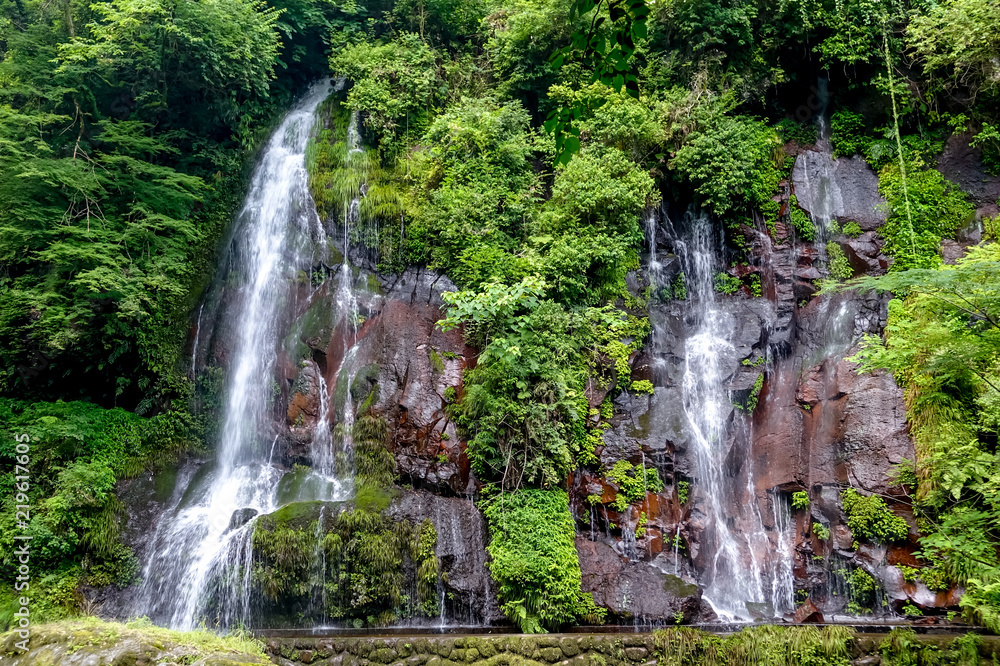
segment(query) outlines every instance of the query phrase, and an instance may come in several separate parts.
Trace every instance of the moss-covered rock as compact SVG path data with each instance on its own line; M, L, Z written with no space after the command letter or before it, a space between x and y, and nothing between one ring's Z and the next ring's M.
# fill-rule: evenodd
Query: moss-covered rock
M91 618L32 626L27 652L17 646L22 639L15 630L0 636L0 666L76 666L110 664L125 666L136 664L189 664L195 666L234 666L238 664L269 664L262 642L243 634L233 634L223 637L207 631L179 632L156 627L144 619L124 624Z

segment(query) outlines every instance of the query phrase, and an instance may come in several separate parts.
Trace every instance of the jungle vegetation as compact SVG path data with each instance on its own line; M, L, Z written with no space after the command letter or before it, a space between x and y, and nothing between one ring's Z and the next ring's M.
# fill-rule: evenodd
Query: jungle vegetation
M640 265L642 211L662 201L698 206L725 228L733 262L745 255L750 228L773 234L782 212L774 199L791 163L789 148L814 142L817 115L829 116L835 153L860 156L880 174L889 222L880 231L895 262L889 275L856 285L896 294L886 339L870 341L858 358L863 369L889 368L905 388L917 450L913 490L923 525L924 580L965 585L969 617L1000 630L1000 505L997 442L1000 419L997 255L986 243L955 265L943 265L937 245L967 223L973 209L964 192L934 169L935 159L952 136L978 147L987 170L1000 171L999 9L996 0L666 0L143 0L0 0L0 396L1 579L11 580L14 433L31 433L39 472L30 493L50 616L79 612L78 584L126 583L135 578L134 557L117 537L115 483L185 451L211 449L217 376L189 379L182 357L189 317L210 277L221 239L241 197L254 153L285 106L311 79L333 75L348 83L333 113L362 117L366 177L373 187L367 229L355 230L385 272L418 263L445 272L458 286L441 327L460 326L482 354L452 409L481 482L502 606L525 631L551 628L596 614L579 589L579 566L567 540L565 475L578 466L593 466L612 405L589 405L586 385L632 387L628 360L649 333L645 295L630 294L625 277ZM349 156L337 129L317 136L309 161L317 206L334 215ZM794 206L788 223L803 241L813 229ZM827 107L815 87L822 76L834 93ZM547 537L533 543L507 519ZM633 470L620 479L648 478L649 470ZM685 294L683 280L666 297Z

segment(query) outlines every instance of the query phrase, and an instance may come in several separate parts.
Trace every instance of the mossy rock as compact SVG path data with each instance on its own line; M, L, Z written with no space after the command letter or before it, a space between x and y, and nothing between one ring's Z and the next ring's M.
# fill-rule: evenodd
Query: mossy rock
M276 493L277 501L279 505L317 501L316 498L329 497L334 496L333 489L336 483L317 474L311 469L303 466L297 466L292 470L286 473L279 482ZM327 504L342 504L335 502L327 502Z
M309 357L310 353L310 348L324 350L328 347L333 335L333 314L331 298L315 298L309 308L294 322L290 332L284 342L285 350L291 358L297 361Z
M677 576L666 573L664 577L663 590L678 598L683 598L697 595L699 590L696 584L686 582Z
M268 525L278 528L304 529L318 520L323 508L328 507L326 515L335 515L340 512L345 505L343 502L306 501L302 502L293 502L282 507L270 514L266 514L260 518L259 525Z

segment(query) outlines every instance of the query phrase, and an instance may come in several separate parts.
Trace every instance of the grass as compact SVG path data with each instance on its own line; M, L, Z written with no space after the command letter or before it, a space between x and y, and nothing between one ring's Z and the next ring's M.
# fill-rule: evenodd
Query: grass
M141 617L125 623L107 621L92 616L40 625L32 628L32 642L48 634L65 632L72 653L89 646L103 647L118 643L124 639L132 638L168 649L164 644L169 643L189 648L204 656L216 653L234 653L268 659L264 651L264 643L244 630L238 629L224 635L215 633L204 626L194 631L177 631L156 626L147 618Z

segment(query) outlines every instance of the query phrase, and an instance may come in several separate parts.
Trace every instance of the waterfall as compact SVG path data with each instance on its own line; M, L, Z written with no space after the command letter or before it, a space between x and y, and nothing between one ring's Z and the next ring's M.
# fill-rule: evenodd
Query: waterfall
M297 287L296 270L312 262L312 249L300 239L314 236L315 209L309 196L305 166L305 152L317 108L330 92L329 80L313 85L295 107L288 112L263 149L235 227L227 288L236 294L228 315L233 336L227 378L223 424L215 458L196 474L175 509L164 515L157 528L134 613L178 629L192 629L210 613L225 626L248 621L252 539L255 516L276 510L276 488L284 472L270 462L280 430L272 405L276 375L276 354L287 331L282 329L288 318L283 315ZM323 474L332 471L328 397L322 397L326 423L317 428L318 445L328 450L315 452ZM346 499L344 488L337 486L326 499Z
M700 578L705 598L721 618L728 620L749 620L755 615L771 616L789 608L782 572L787 567L772 541L777 537L764 527L756 493L748 418L736 411L727 387L739 359L734 344L737 322L726 302L717 298L714 287L715 276L723 267L720 254L722 241L711 218L689 212L677 227L665 218L666 232L680 260L685 275L687 298L681 306L687 333L683 346L684 356L679 383L687 451L691 459L694 481L691 488L697 512L692 521L700 525L699 545L705 555ZM653 310L653 347L659 364L664 364L658 339L667 335L665 318ZM652 271L651 280L662 280L658 264ZM657 224L647 224L647 233L656 233ZM655 245L651 244L651 263L654 259Z
M199 308L198 315L196 322L195 331L192 348L190 368L190 377L195 380L196 376L196 366L200 336L202 318L204 307L204 303L202 303Z

